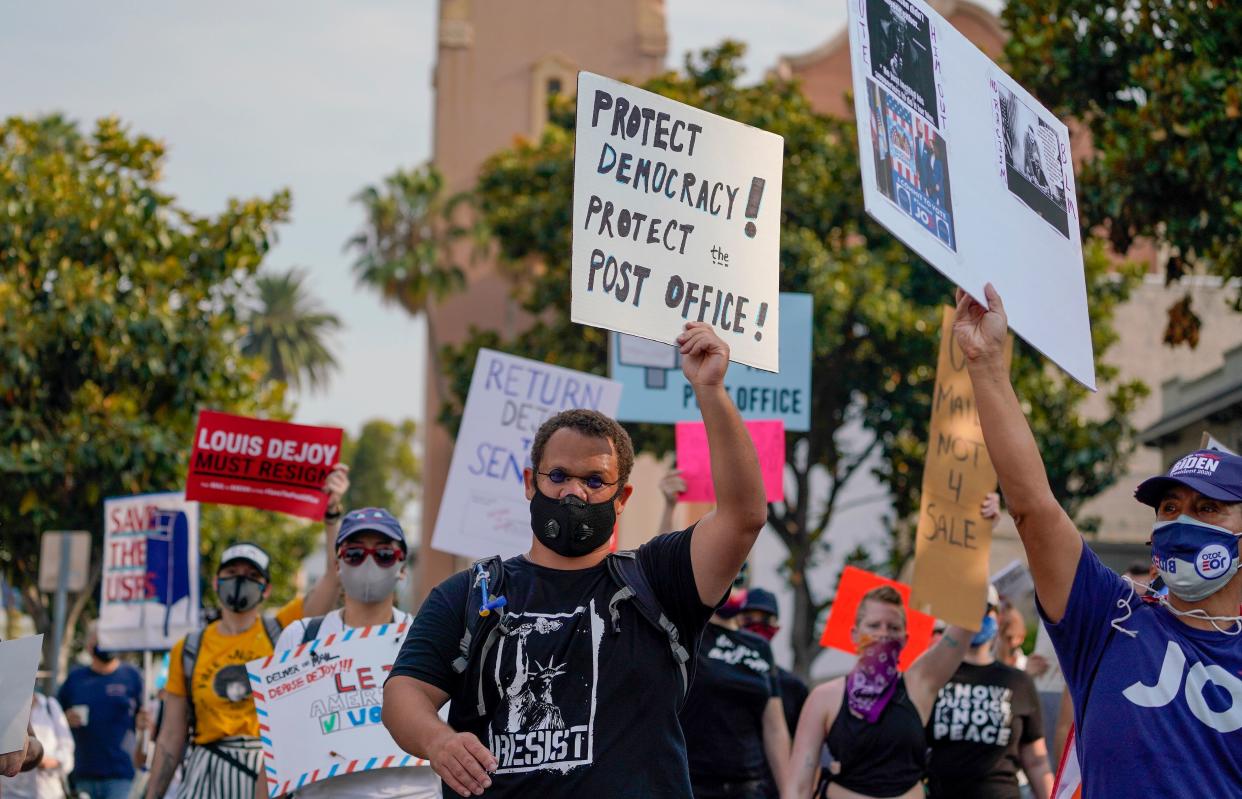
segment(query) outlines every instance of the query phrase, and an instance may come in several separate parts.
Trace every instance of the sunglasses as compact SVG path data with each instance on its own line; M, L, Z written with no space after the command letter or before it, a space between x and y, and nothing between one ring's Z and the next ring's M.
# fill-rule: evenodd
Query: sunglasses
M368 555L372 556L377 565L383 568L388 568L399 562L405 561L406 553L398 547L383 545L375 547L369 547L358 544L350 544L342 547L338 550L338 558L349 566L359 566L365 561Z
M545 476L554 484L560 485L572 479L578 481L590 490L597 490L607 486L616 485L616 481L610 482L605 481L600 475L594 474L584 477L572 475L559 468L554 468L547 472L537 472L540 476Z

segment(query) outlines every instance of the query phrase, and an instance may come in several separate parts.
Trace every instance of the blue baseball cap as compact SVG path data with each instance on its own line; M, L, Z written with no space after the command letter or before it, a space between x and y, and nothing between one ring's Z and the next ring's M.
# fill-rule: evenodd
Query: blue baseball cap
M1155 508L1171 487L1177 485L1188 487L1207 497L1225 502L1242 502L1242 457L1215 450L1198 450L1181 458L1174 463L1166 475L1149 478L1139 485L1135 492L1135 499Z
M377 532L401 544L403 550L407 548L404 532L398 520L387 510L380 508L363 508L351 511L343 517L340 529L336 538L336 545L338 549L344 541L354 534L365 531Z
M777 599L773 593L765 589L759 588L753 588L748 591L741 611L757 611L779 616L779 609Z

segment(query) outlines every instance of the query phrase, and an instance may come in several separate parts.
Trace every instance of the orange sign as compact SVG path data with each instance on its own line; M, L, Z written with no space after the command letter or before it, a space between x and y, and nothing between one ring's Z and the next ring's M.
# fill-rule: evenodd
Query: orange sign
M879 586L886 585L893 587L901 594L906 606L908 641L901 654L899 667L903 672L930 646L935 618L911 609L909 602L910 587L903 584L855 567L848 566L843 570L829 618L820 640L821 647L829 647L855 654L856 649L851 638L858 606L866 593Z

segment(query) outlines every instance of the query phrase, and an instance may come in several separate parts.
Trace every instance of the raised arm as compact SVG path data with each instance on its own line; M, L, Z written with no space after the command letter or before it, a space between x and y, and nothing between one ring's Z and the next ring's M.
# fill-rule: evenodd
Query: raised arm
M691 322L679 338L683 370L695 393L705 426L717 503L715 509L698 522L691 541L691 556L696 585L702 602L709 606L718 602L737 575L765 522L767 514L766 498L756 450L738 411L724 388L723 381L728 366L729 348L707 323Z
M188 722L187 698L168 692L164 701L162 726L156 741L155 750L151 760L150 774L145 793L146 799L162 799L168 788L182 759L186 743Z
M915 660L907 671L905 680L908 692L924 723L928 720L937 695L957 670L967 650L967 645L974 632L958 626L948 626L938 641Z
M325 615L335 607L340 593L340 581L338 572L335 540L340 527L343 510L343 498L349 487L349 468L346 464L337 463L326 478L323 491L330 496L324 521L325 533L325 568L324 575L307 594L303 603L303 612L305 616L310 617Z
M497 769L496 759L473 733L457 732L439 717L438 710L449 699L448 694L433 685L411 677L398 675L388 679L384 686L382 721L395 742L406 752L429 760L433 769L450 789L463 796L479 795L492 784L488 773Z
M673 469L662 478L659 484L660 489L665 501L659 528L659 532L667 532L673 529L673 517L678 497L686 490L686 483L679 470Z
M1052 493L1037 445L1011 384L1003 353L1008 324L1001 298L990 283L984 288L988 304L986 308L959 289L953 333L966 359L984 439L1009 510L1023 543L1038 596L1047 618L1055 623L1064 615L1082 547L1081 536Z

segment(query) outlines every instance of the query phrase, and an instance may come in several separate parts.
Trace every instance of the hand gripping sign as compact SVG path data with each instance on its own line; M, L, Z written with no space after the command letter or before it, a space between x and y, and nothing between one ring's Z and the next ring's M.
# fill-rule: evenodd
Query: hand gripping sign
M270 797L282 795L312 783L359 771L425 765L427 761L402 752L381 723L383 682L397 656L408 625L403 623L351 628L248 663L247 670L257 711Z
M709 322L730 347L732 360L772 372L778 371L779 307L778 297L780 210L783 138L592 73L579 72L573 212L571 320L673 345L687 321Z
M322 488L327 475L339 459L342 432L340 428L318 427L250 418L211 411L201 411L199 416L186 484L186 499L266 509L315 520L322 519L328 499Z

